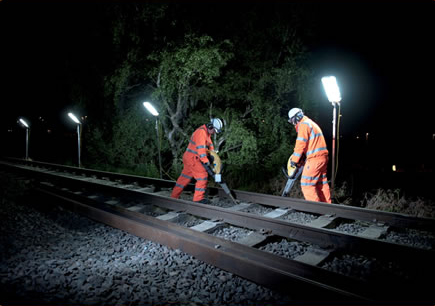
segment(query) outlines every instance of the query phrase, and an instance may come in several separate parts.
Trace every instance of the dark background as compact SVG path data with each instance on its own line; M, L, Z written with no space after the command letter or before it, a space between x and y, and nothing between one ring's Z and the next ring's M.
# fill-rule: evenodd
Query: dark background
M339 166L338 175L344 180L357 171L365 172L364 180L376 181L379 172L390 172L393 164L407 175L405 180L401 176L399 181L412 182L416 185L432 183L435 129L432 117L433 112L434 64L434 34L435 1L305 1L312 11L312 22L320 25L313 41L309 41L310 61L317 75L336 75L342 94L339 148ZM16 123L21 116L32 122L31 141L33 146L46 146L55 142L58 146L40 156L33 154L34 159L49 159L56 162L66 158L74 159L76 144L76 127L65 115L72 104L67 95L68 88L73 81L68 74L70 67L78 61L104 61L106 45L95 39L95 30L101 35L111 35L105 32L102 11L112 1L85 1L57 3L53 2L33 1L22 2L2 0L0 4L1 45L0 56L0 99L1 103L0 122L3 155L23 157L25 144L25 130ZM243 14L245 2L241 1L224 1L216 13L222 21ZM332 107L324 95L325 102L321 107L318 121L330 145L332 132ZM204 6L191 1L185 3L193 8L192 15L185 18L200 18ZM395 182L398 174L395 178L381 179L386 188ZM324 96L320 82L313 90ZM286 1L275 2L285 7ZM217 33L222 24L215 24Z

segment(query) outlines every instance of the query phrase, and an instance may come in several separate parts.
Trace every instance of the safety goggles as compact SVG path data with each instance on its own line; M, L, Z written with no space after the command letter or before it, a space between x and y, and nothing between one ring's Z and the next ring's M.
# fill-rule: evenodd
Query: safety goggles
M295 120L295 118L291 118L293 119L288 119L288 123L293 124L291 125L296 125Z

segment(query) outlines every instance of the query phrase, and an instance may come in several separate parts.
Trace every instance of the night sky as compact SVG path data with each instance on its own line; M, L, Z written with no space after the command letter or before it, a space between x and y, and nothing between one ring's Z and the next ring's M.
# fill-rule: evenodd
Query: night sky
M401 160L418 159L422 152L421 142L431 143L435 128L432 117L433 91L435 84L433 73L435 69L434 60L435 1L319 1L309 1L313 9L313 22L320 23L318 40L311 43L311 59L317 75L333 74L337 77L342 93L342 116L340 131L344 138L362 136L369 132L379 146L379 154L388 155L388 151L402 152ZM104 1L98 1L99 6L87 5L84 0L74 7L67 2L63 5L50 2L30 1L13 4L14 1L2 0L0 4L1 45L0 56L1 63L0 76L1 124L2 136L7 129L16 129L18 116L32 117L43 116L62 128L75 130L64 115L70 106L66 94L66 72L69 63L89 52L94 55L86 58L104 57L104 46L96 45L92 37L92 29L99 26L99 7L104 6ZM326 134L331 134L332 107L324 96L325 102L322 106L319 122ZM243 5L229 7L240 9L243 14ZM313 90L323 91L320 83Z

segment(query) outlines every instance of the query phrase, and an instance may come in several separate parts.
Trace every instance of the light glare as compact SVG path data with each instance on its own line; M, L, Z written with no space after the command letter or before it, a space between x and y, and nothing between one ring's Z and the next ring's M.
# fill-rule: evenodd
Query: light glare
M75 123L80 124L80 122L75 115L70 112L69 114L68 112L68 115Z
M158 116L159 114L155 108L154 108L152 104L148 102L144 102L143 104L148 111L154 116Z
M323 86L329 101L332 103L338 103L342 100L340 92L335 76L329 76L327 77L323 77L322 80Z
M27 124L25 120L24 122L24 120L20 118L19 120L23 126L26 126L24 127L29 128L28 124Z

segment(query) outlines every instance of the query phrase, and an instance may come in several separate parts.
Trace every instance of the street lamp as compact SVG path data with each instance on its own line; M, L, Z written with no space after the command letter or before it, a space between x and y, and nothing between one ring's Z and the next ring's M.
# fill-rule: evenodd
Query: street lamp
M26 150L25 159L28 160L28 151L29 135L29 129L30 129L28 124L24 119L20 118L19 120L23 127L26 128Z
M162 171L161 160L160 143L159 130L158 125L159 127L158 118L159 114L152 104L148 102L143 102L144 107L154 116L156 117L156 124L157 142L159 158L159 165L160 175L160 179L162 179Z
M77 118L75 115L70 112L68 115L77 125L78 144L78 166L81 167L81 141L80 143L81 134L80 129L81 123Z
M333 111L333 128L332 151L332 166L331 187L332 191L334 190L335 174L336 171L335 166L336 156L335 158L336 150L335 146L336 140L336 131L337 125L336 120L337 116L336 113L337 105L340 105L341 97L340 91L335 77L333 76L322 77L322 83L328 99L332 104L334 108Z

